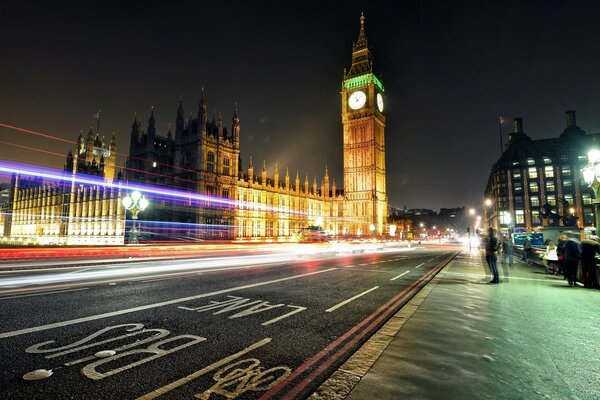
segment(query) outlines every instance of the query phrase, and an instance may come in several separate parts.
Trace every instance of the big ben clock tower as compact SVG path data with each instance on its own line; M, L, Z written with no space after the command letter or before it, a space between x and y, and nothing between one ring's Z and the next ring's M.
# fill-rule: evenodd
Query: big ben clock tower
M348 72L344 71L344 77L341 94L344 153L344 190L346 199L345 222L348 233L355 235L383 234L387 218L387 205L384 132L385 128L385 92L382 82L374 75L372 57L365 34L365 18L361 13L360 22L360 30L357 42L353 45L352 64Z

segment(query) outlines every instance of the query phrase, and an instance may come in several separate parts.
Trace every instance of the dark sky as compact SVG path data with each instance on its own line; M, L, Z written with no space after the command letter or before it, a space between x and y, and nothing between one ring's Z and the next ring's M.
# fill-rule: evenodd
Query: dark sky
M234 104L237 100L241 119L242 160L246 168L250 154L259 167L266 158L270 172L277 161L282 175L288 165L293 179L297 168L320 180L325 164L342 187L342 138L340 89L343 69L350 66L352 42L358 37L360 11L365 12L367 37L373 52L375 73L382 75L387 97L386 157L389 203L396 206L436 208L479 204L491 165L499 155L498 115L523 116L525 130L533 139L559 135L564 126L564 111L576 108L580 127L589 132L600 132L600 8L593 2L432 2L424 1L366 2L286 1L264 2L193 1L189 2L39 2L3 0L0 5L0 121L72 140L94 123L91 115L102 108L101 130L107 135L116 130L120 153L126 153L133 114L137 112L146 128L150 107L154 107L160 134L173 122L180 95L186 112L196 114L202 86L206 90L210 113L219 111L229 126ZM6 143L29 146L66 154L69 144L0 128L0 159L33 161L59 167L65 158L18 149Z

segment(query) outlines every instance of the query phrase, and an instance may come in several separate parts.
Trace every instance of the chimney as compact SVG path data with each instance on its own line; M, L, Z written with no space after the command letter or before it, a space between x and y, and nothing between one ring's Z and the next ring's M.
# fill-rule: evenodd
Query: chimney
M576 125L576 111L574 110L570 110L565 112L566 123L567 127L575 127Z
M514 127L514 133L522 133L523 131L523 127L522 118L520 117L516 118L515 117L513 121Z

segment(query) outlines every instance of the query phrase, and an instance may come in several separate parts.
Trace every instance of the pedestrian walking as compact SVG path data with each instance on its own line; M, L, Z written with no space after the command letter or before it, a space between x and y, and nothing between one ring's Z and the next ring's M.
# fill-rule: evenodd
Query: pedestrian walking
M531 251L531 243L528 236L525 236L524 240L523 241L523 249L522 258L525 263L528 263L529 252Z
M574 287L576 286L576 279L577 269L581 256L581 244L576 238L570 238L565 241L564 248L564 269L565 275L568 281L569 286Z
M499 284L499 275L497 267L497 252L499 245L497 237L495 235L493 227L489 227L488 232L485 243L485 248L486 260L493 277L489 284Z
M586 288L593 288L597 286L596 273L596 254L600 254L600 244L598 236L592 235L588 239L584 239L581 244L582 249L581 256L581 268L582 274L581 278L583 283Z
M502 244L503 259L505 263L507 258L509 267L513 267L513 263L514 249L513 244L511 239L510 234L508 236L504 236Z
M545 273L547 274L549 273L556 274L558 270L558 266L557 265L558 261L557 248L553 242L549 240L544 254L544 258L546 262L545 267Z

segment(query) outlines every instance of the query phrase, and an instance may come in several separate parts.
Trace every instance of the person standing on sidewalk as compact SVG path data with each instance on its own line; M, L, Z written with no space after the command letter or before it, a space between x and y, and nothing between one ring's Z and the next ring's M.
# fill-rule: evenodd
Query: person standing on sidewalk
M581 244L582 249L581 258L581 263L582 279L583 283L586 288L593 288L597 285L596 280L596 254L600 254L600 245L598 236L592 235L588 239L584 239Z
M581 256L581 244L576 238L570 238L565 241L564 250L564 265L565 275L568 281L569 286L574 287L576 286L576 279L577 269Z
M557 249L552 241L548 241L548 242L544 256L546 263L545 273L548 274L549 272L555 274L558 269L557 264L558 260ZM551 271L550 269L551 266Z
M497 260L498 240L492 227L488 227L488 232L485 243L485 248L486 260L493 277L489 284L499 284L499 275L497 267Z
M523 243L523 249L522 258L525 263L528 263L528 259L529 253L531 250L531 243L528 236L525 236Z

